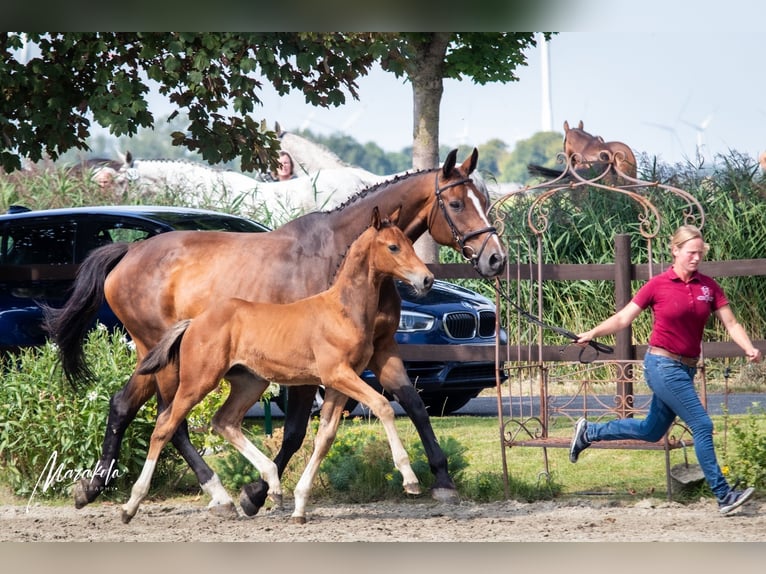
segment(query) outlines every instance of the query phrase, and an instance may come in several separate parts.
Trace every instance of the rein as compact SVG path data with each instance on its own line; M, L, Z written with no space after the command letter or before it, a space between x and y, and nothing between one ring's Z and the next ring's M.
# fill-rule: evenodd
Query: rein
M574 333L564 328L549 324L533 315L529 312L522 308L505 294L498 286L496 281L491 281L491 279L486 277L474 265L474 268L481 277L490 281L495 291L523 317L529 322L545 329L547 329L571 339L574 343L578 340L578 336ZM586 348L581 348L578 357L579 362L584 363L590 363L598 357L599 353L611 354L614 352L614 348L608 345L593 340L589 340L588 345L596 350L596 358L587 361L583 359L583 354Z

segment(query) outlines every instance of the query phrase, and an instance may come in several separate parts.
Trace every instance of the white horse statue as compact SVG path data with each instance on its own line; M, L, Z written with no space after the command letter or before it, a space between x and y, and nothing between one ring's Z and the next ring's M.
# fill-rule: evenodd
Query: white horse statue
M164 190L182 194L185 204L193 206L229 206L236 202L243 208L252 211L265 211L270 214L290 218L312 211L333 209L359 191L386 180L391 176L380 176L357 167L349 166L324 147L292 134L283 134L282 148L290 153L295 163L296 179L275 182L231 170L219 169L187 160L134 159L127 153L123 158L123 167L105 174L106 167L95 176L100 181L109 179L121 188L128 188L139 195Z

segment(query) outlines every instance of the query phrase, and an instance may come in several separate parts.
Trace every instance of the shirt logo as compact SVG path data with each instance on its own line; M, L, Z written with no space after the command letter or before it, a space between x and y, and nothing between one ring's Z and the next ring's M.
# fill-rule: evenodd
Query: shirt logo
M714 299L712 295L709 287L703 285L702 290L702 294L697 297L697 300L709 303L713 302Z

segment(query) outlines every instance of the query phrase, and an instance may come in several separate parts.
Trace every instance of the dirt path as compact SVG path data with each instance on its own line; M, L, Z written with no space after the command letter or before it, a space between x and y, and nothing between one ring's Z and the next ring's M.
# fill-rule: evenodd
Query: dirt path
M766 541L766 501L758 497L728 517L721 517L712 498L685 505L646 499L630 504L619 504L605 500L570 500L527 504L514 501L480 504L469 502L448 505L427 501L330 506L325 503L310 507L307 525L295 525L289 521L290 503L282 510L271 510L252 518L229 520L214 517L207 512L204 500L157 502L144 504L129 525L121 524L119 505L99 502L78 511L70 506L0 506L0 541L127 541L156 542L179 541L193 542L212 541L399 542L501 542L582 541L632 542L640 541L725 542Z

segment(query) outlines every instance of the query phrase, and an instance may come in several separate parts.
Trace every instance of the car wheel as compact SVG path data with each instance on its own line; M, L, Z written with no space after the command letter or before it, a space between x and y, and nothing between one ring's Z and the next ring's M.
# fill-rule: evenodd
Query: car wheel
M462 392L446 394L421 394L421 397L427 409L430 416L445 416L451 414L464 406L473 398L477 397L479 392Z
M324 402L324 396L325 390L323 386L319 386L315 395L311 413L312 416L318 416ZM279 392L275 399L277 406L286 414L288 406L287 395L287 388L281 385ZM355 400L349 398L346 403L344 410L351 412L356 408L359 403Z

